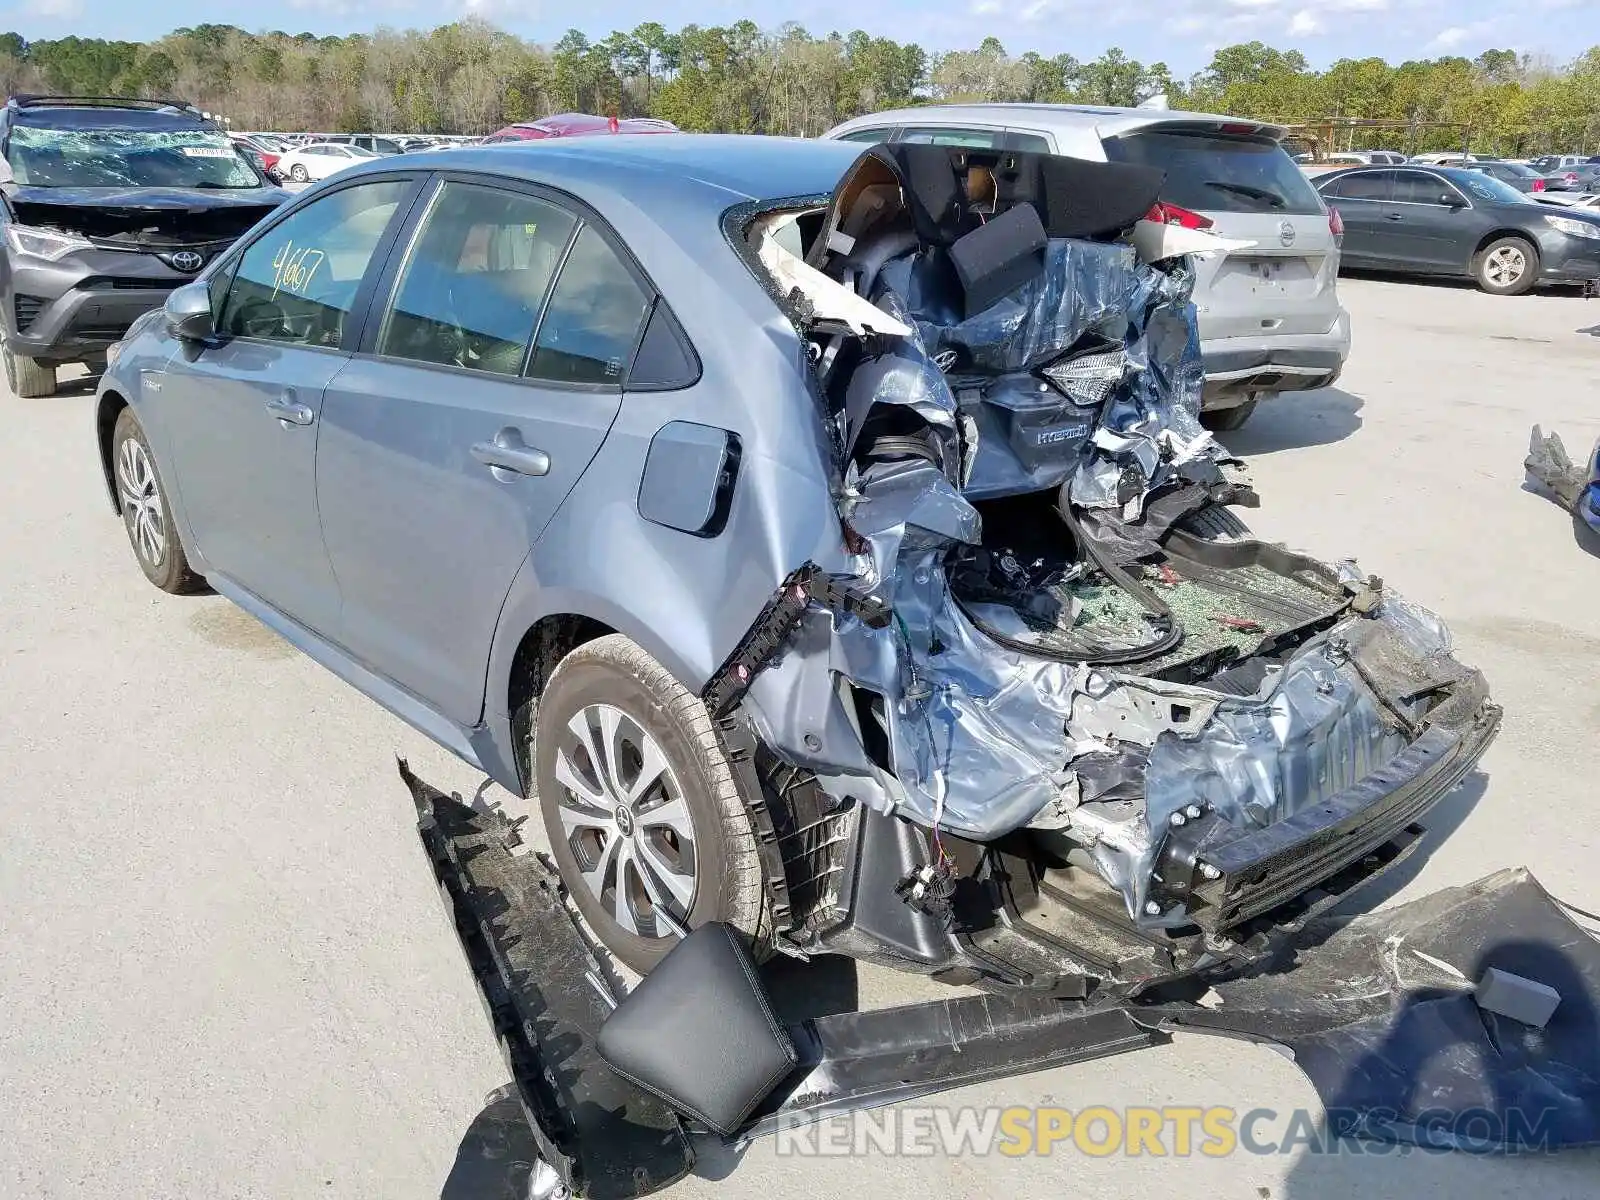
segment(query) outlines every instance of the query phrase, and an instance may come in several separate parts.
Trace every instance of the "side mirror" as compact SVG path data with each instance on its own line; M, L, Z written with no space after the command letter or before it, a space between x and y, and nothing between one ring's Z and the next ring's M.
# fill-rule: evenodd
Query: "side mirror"
M212 302L208 284L204 281L197 281L177 287L168 296L164 306L166 319L172 332L181 339L194 341L206 339L214 332Z
M1466 206L1463 198L1457 193L1453 192L1440 194L1440 203L1449 208L1455 210L1463 209Z

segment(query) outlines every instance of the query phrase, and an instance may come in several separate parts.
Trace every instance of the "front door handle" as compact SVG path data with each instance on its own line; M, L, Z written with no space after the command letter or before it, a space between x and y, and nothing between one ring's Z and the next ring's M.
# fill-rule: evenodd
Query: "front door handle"
M1387 220L1398 222L1404 219L1403 214L1395 213L1387 213L1385 216Z
M285 426L290 424L303 426L312 424L315 415L312 409L297 402L292 391L289 391L268 401L266 405L267 410Z
M493 441L476 443L469 449L473 458L494 470L498 479L500 470L530 476L543 476L548 474L550 467L549 455L526 444L519 429L507 426L498 432Z

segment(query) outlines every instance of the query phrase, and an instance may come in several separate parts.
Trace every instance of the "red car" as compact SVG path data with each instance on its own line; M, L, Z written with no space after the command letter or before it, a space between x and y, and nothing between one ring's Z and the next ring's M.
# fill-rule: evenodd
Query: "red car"
M622 133L637 134L659 134L680 132L671 122L649 118L629 118L623 119L586 114L569 113L555 115L534 121L514 123L491 134L483 139L485 144L526 140Z
M275 142L271 142L249 134L237 134L229 133L229 137L236 144L244 147L259 159L258 166L277 182L277 164L282 153Z

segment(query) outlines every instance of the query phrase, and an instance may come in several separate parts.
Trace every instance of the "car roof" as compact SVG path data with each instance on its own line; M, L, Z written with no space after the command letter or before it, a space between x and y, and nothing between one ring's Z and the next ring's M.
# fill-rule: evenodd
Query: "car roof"
M1175 110L1065 104L1019 103L981 103L922 106L877 112L841 124L840 128L909 123L925 124L934 119L1013 125L1025 119L1031 127L1092 127L1103 137L1113 137L1153 126L1195 124L1246 127L1281 141L1287 130L1283 126L1231 116Z
M820 140L749 135L685 134L673 137L621 134L612 137L535 140L446 150L426 155L427 168L474 170L541 183L567 190L603 208L607 195L640 196L639 188L667 188L684 197L700 194L719 211L741 201L798 197L830 192L849 165L864 151L859 145Z
M198 115L175 109L121 108L108 105L80 106L31 105L10 110L12 123L21 126L68 130L113 128L118 129L164 131L221 131L217 125Z
M514 122L498 132L502 133L517 130L533 131L551 136L575 136L610 132L612 118L593 114L575 113L564 113L528 121ZM676 127L669 122L652 118L629 117L618 120L619 132L677 132Z

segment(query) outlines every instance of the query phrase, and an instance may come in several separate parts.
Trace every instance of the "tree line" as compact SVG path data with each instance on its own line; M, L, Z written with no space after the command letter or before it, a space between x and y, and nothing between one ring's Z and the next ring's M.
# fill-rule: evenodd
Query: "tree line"
M1600 46L1565 64L1504 49L1392 64L1381 58L1345 59L1316 71L1298 51L1281 51L1258 41L1221 48L1204 70L1180 80L1162 62L1142 63L1113 48L1093 59L1010 52L993 36L974 49L932 53L913 43L855 33L815 36L794 22L767 31L746 20L722 28L690 25L674 32L653 21L597 41L574 29L550 47L528 42L477 18L426 30L386 30L340 37L250 32L220 23L187 27L148 43L73 37L29 42L16 33L0 34L0 83L7 91L181 97L243 129L484 133L511 122L567 111L664 118L687 130L812 135L860 113L933 101L1031 101L1131 105L1161 93L1172 106L1317 127L1324 150L1385 146L1410 151L1460 147L1469 137L1474 151L1525 155L1550 150L1600 150Z

